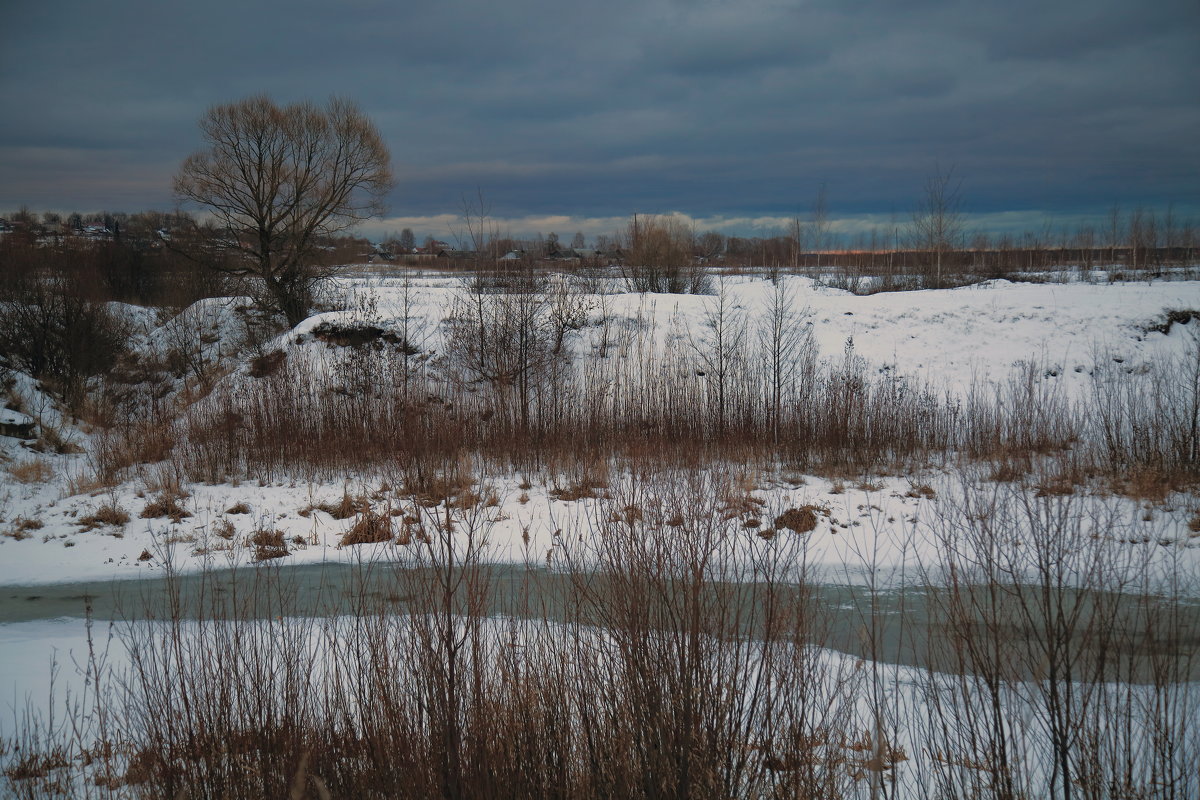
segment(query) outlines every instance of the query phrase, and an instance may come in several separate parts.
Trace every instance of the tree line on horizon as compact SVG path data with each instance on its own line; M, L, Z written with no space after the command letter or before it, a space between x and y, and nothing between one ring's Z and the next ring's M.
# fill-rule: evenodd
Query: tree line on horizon
M215 292L251 295L263 312L297 325L318 305L320 285L348 265L373 258L413 260L416 237L410 228L380 245L353 236L362 222L383 216L385 198L393 185L389 152L375 124L351 101L334 97L322 107L306 101L280 107L265 94L211 107L198 122L204 146L183 161L173 183L177 210L126 215L44 212L40 220L24 207L0 225L0 265L5 267L3 299L17 300L37 273L55 274L57 291L98 299L180 307ZM1104 231L1088 225L1056 236L1051 224L1018 238L970 232L963 210L962 177L953 169L937 168L927 177L908 220L845 249L831 224L827 188L821 185L807 217L796 216L782 236L745 238L698 230L685 217L663 214L633 215L626 229L597 239L593 250L584 252L585 236L577 232L567 249L555 233L524 241L502 234L481 189L463 201L453 249L426 237L424 257L442 257L434 266L486 269L531 269L548 259L578 258L581 265L617 267L630 291L705 292L707 268L766 268L774 278L783 269L807 272L855 291L933 288L1066 267L1089 270L1098 265L1153 271L1194 262L1199 227L1139 207L1127 215L1114 207Z

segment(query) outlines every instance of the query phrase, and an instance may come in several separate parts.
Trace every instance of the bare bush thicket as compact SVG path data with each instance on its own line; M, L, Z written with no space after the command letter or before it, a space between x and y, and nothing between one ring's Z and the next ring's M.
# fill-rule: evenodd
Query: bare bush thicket
M940 558L931 568L933 615L942 621L946 635L929 639L931 671L924 687L935 796L1091 798L1184 798L1200 790L1193 759L1200 740L1189 722L1200 710L1193 683L1199 666L1193 646L1195 621L1181 616L1181 606L1200 586L1173 558L1162 559L1158 542L1143 541L1140 532L1109 499L1071 495L1038 497L1008 486L963 480L959 501L945 505L931 530Z
M629 225L628 233L629 251L625 259L622 274L628 287L631 291L699 294L708 292L710 279L706 270L698 264L693 253L693 232L683 219L669 215L634 215Z
M64 285L52 276L34 272L21 274L6 281L4 296L0 298L0 350L13 366L43 381L71 406L78 407L84 399L87 379L111 369L124 349L129 333L127 323L83 285Z
M875 603L888 589L872 582L859 601L862 662L821 649L838 643L842 600L831 606L813 576L815 554L800 530L763 537L727 513L726 502L745 490L714 471L676 470L644 477L628 474L555 542L549 571L527 564L510 573L488 566L486 504L416 504L393 536L404 557L394 564L366 563L316 585L298 586L298 574L262 566L183 579L169 573L164 596L146 597L145 619L117 623L110 646L100 638L80 662L93 688L70 707L67 726L25 725L19 751L3 750L6 786L24 797L46 797L65 784L90 797L646 797L916 797L1168 799L1195 797L1200 740L1195 731L1195 615L1183 601L1198 588L1156 545L1128 546L1131 524L1107 498L1042 497L967 478L942 520L921 531L933 544L921 586L898 589L929 609L926 623L906 612L918 667L893 668L879 628L892 612ZM253 542L268 557L286 545L268 529ZM108 664L103 653L128 648L128 667Z
M711 298L703 322L693 330L677 317L660 330L644 315L604 330L605 357L573 358L563 342L589 315L582 296L531 281L528 287L500 291L474 286L464 291L445 325L445 338L415 347L406 337L379 334L369 342L315 332L340 342L314 364L298 349L268 373L188 408L175 433L179 463L195 479L217 480L226 475L277 478L298 472L333 477L344 467L383 467L428 474L442 464L475 457L524 469L631 457L661 463L746 462L849 473L951 462L987 462L997 475L1065 489L1096 480L1120 491L1162 493L1195 484L1200 421L1200 342L1192 338L1186 355L1130 368L1097 353L1091 395L1070 397L1050 367L1026 361L998 388L977 384L961 399L888 369L872 370L848 340L840 357L819 361L803 313L781 287L764 308L738 309L725 291Z
M766 540L721 517L711 479L695 474L654 491L631 487L591 522L605 529L597 548L562 553L565 574L527 572L502 592L486 562L486 522L479 506L422 508L407 567L364 566L351 581L350 592L305 597L305 608L350 601L349 616L296 617L299 594L286 573L261 567L245 573L202 575L203 589L184 594L179 578L172 578L155 620L119 625L115 636L130 650L129 671L110 674L96 661L87 662L100 686L117 679L124 691L93 696L61 746L65 765L88 753L87 794L231 798L272 796L439 797L613 797L852 796L855 765L865 761L844 733L856 729L855 670L850 662L829 661L803 643L820 637L820 618L807 603L804 542L792 536ZM748 543L752 562L740 569L726 557ZM37 797L38 782L10 776L10 785Z

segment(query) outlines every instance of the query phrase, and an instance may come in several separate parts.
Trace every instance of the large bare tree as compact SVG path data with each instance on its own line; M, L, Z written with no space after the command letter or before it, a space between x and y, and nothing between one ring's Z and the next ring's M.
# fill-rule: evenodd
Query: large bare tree
M178 198L207 208L222 245L233 257L219 260L219 269L261 279L263 305L284 315L292 326L304 319L311 308L315 284L332 274L333 267L321 263L320 241L383 212L382 202L392 183L389 152L376 128L354 103L334 97L323 109L307 102L281 107L262 95L210 108L199 123L206 148L186 158L173 184Z

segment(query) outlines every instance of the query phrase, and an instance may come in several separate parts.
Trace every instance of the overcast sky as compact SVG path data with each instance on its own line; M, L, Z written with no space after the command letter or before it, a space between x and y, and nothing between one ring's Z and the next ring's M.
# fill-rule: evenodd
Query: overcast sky
M937 166L957 170L966 209L991 226L1020 225L1042 213L1067 222L1120 203L1200 216L1200 4L1193 0L1006 0L1002 2L819 0L815 2L628 0L582 3L542 0L445 0L430 2L212 0L198 5L146 0L96 2L5 0L0 35L0 213L26 204L33 210L139 210L172 206L171 179L183 158L201 146L196 123L208 106L265 91L280 103L340 94L357 101L389 142L398 181L382 229L410 225L422 233L447 234L464 196L481 188L494 214L511 233L602 231L633 212L680 212L731 233L764 230L795 213L807 213L819 185L827 185L830 214L846 223L907 216L924 180Z

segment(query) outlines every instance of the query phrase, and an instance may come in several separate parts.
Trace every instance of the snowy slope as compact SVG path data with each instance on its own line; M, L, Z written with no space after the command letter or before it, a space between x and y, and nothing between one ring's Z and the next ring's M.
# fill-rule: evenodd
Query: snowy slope
M822 358L838 358L851 336L856 352L875 364L961 392L974 381L1004 381L1018 362L1033 360L1048 367L1043 374L1077 392L1088 387L1088 367L1101 350L1128 366L1187 353L1196 323L1147 334L1168 309L1200 308L1200 283L1112 284L1015 284L1002 281L952 290L885 293L862 297L816 285L806 278L789 278L796 309L807 308ZM87 472L86 457L41 456L57 473L50 483L19 483L6 474L0 488L0 534L26 519L41 523L24 537L0 536L0 585L159 574L167 550L185 570L226 559L249 559L248 538L256 527L282 531L291 543L287 563L358 559L368 552L403 559L402 548L389 544L341 548L337 542L355 520L334 520L322 511L300 513L314 503L337 501L343 493L372 494L380 482L369 476L348 476L348 485L192 485L184 505L190 516L177 521L139 516L155 495L137 481L94 495L69 496L68 481ZM897 566L914 553L913 519L936 514L936 500L907 496L912 484L905 478L883 479L877 489L864 491L810 476L803 484L764 474L755 493L772 510L810 503L830 510L811 537L814 559L831 574L861 571L864 552L877 564ZM441 349L441 321L461 290L443 277L405 286L396 281L370 281L346 286L355 310L317 315L264 347L301 351L317 363L332 350L310 334L321 323L369 318L394 331L406 317L429 351ZM486 481L499 498L487 524L495 561L553 560L559 530L586 537L592 500L570 502L554 499L551 485L522 490L513 476L494 476ZM717 299L710 296L615 294L594 302L590 323L571 344L580 358L593 351L602 313L614 328L647 326L660 344L684 326L699 327ZM143 348L165 348L179 330L193 332L203 360L238 358L243 328L236 310L242 297L205 301L145 335ZM1184 528L1195 504L1177 497L1170 510L1155 511L1145 525L1151 538L1178 541L1190 556L1196 551ZM722 287L731 306L744 310L751 325L773 290L767 281L729 278ZM84 529L79 521L106 505L120 507L131 517L128 523ZM16 440L0 437L0 447L10 465L28 457ZM377 509L400 508L402 498L384 493L376 502ZM250 378L237 369L223 379L227 390ZM215 537L216 525L233 524L233 538ZM53 408L41 408L40 416L62 425ZM938 475L919 477L946 494ZM1134 501L1125 501L1130 520L1142 513ZM241 501L251 509L249 514L225 513Z

